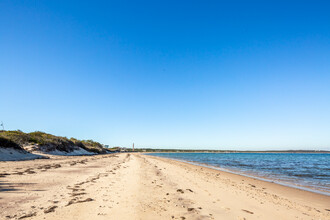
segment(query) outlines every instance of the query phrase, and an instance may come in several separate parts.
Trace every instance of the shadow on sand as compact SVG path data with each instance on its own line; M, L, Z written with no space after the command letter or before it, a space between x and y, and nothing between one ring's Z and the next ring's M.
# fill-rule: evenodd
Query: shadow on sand
M12 183L5 181L1 181L0 179L0 192L13 192L26 191L25 185L26 186L36 185L34 184L36 183ZM32 190L34 189L28 191L45 191L43 190L38 190L40 189Z

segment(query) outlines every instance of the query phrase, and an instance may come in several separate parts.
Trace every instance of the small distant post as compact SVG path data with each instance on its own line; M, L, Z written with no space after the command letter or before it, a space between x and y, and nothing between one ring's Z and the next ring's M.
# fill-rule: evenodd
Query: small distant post
M2 121L1 120L2 131L4 131L4 125Z
M134 142L133 144L132 150L134 153Z

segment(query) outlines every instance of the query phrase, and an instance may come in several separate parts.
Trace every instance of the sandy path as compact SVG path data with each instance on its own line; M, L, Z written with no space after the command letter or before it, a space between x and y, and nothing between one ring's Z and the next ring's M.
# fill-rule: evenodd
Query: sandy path
M330 198L328 197L236 175L166 159L136 154L119 154L87 157L57 157L53 159L18 162L0 162L0 207L1 219L66 219L330 219Z

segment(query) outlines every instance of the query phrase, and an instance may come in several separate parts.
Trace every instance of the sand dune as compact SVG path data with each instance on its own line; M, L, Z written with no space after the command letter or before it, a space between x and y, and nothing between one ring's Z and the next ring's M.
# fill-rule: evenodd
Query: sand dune
M330 219L330 200L329 196L317 194L224 172L166 159L137 154L114 154L112 155L104 155L71 157L55 156L50 159L14 162L0 162L0 207L1 219L128 219Z
M0 147L0 161L12 161L27 160L31 160L35 159L46 158L46 157L41 155L35 154L28 152L23 149L4 148Z

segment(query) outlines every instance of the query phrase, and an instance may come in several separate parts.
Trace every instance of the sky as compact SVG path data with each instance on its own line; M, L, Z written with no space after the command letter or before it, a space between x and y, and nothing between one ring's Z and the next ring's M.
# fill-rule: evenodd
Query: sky
M0 0L0 119L8 130L21 130L25 132L42 131L57 135L82 139L92 139L111 146L130 147L134 141L136 147L199 149L268 150L301 149L330 149L330 1L281 1L238 1L184 1L122 1L16 0Z

